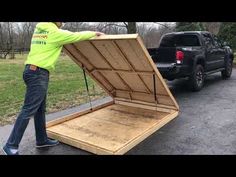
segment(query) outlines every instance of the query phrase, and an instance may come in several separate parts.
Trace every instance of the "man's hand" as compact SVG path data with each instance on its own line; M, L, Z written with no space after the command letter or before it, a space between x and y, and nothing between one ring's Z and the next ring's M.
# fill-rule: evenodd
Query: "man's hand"
M100 32L96 32L96 36L98 37L99 36L104 35L104 33Z

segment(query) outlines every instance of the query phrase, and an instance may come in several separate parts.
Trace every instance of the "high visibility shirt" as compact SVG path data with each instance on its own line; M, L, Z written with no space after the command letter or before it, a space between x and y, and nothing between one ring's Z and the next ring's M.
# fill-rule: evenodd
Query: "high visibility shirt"
M30 51L26 61L25 60L25 64L31 64L48 70L51 71L55 69L55 65L61 52L63 45L65 44L77 42L90 39L91 38L96 36L96 33L91 31L75 32L71 32L67 30L63 30L58 28L54 23L50 22L43 22L37 24L33 34L31 42Z

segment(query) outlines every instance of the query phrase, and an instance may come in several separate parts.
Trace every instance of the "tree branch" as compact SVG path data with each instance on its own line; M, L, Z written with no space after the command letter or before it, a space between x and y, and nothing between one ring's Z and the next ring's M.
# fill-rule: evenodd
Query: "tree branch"
M165 27L169 29L170 29L170 27L164 24L157 22L152 22L154 23Z
M121 25L113 23L109 23L111 24L107 24L100 29L101 30L102 30L108 27L108 26L112 26L123 27L127 27L125 25Z
M127 22L123 22L126 28L128 28L128 23Z

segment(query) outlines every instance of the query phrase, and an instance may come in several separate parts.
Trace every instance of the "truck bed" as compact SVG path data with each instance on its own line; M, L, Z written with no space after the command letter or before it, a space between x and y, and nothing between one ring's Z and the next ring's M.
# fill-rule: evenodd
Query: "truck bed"
M175 54L176 50L176 48L174 47L161 47L159 48L149 48L147 49L154 62L156 63L160 62L161 63L171 63L176 62Z

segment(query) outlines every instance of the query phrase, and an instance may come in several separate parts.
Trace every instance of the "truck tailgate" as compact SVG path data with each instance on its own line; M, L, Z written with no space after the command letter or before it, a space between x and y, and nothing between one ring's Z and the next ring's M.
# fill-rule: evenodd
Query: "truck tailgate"
M159 48L154 49L152 48L153 49L148 49L149 53L154 61L156 63L160 62L165 63L174 63L176 60L176 55L175 57L176 49L175 47L161 47Z

